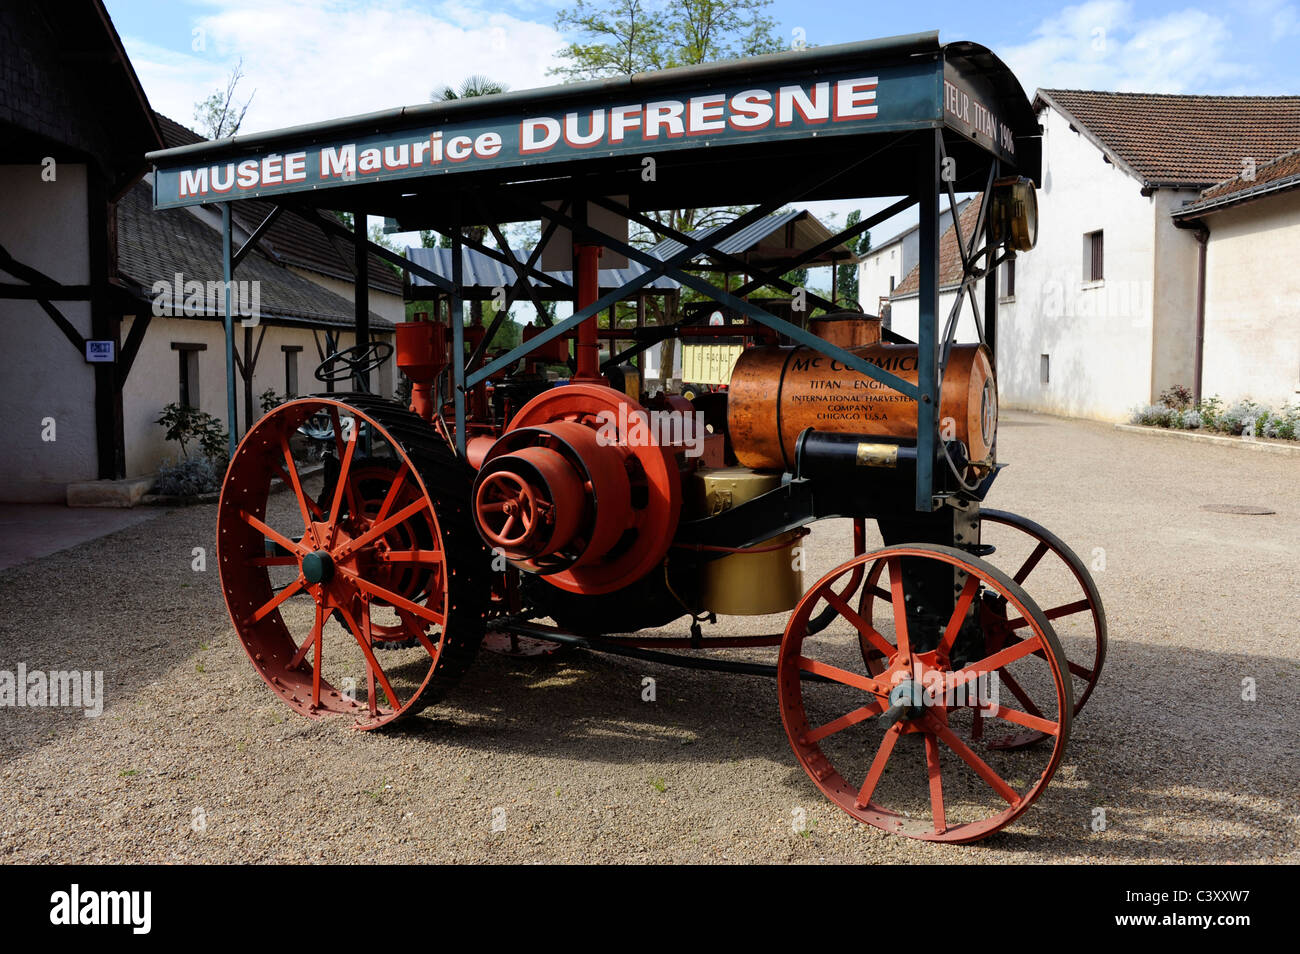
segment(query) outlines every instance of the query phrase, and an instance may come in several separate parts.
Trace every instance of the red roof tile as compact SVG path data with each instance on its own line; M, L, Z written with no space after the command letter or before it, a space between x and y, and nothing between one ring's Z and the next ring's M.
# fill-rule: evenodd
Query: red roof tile
M1295 150L1255 168L1248 178L1245 172L1233 178L1217 184L1203 191L1198 199L1173 213L1178 217L1212 208L1247 201L1257 196L1300 187L1300 150Z
M1300 147L1300 96L1201 96L1048 89L1037 91L1035 106L1047 102L1101 143L1102 147L1148 185L1178 185L1203 188L1240 174L1247 157L1261 165Z
M957 235L951 225L940 237L939 250L939 289L947 289L961 283L963 270ZM968 244L976 225L982 203L982 196L977 194L961 213L958 219L961 234ZM916 294L919 289L919 263L910 271L896 287L890 298L898 298Z

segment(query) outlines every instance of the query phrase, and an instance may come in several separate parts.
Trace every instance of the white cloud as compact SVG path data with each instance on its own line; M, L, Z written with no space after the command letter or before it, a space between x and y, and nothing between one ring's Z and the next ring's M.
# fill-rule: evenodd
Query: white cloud
M471 3L449 3L430 10L407 0L225 0L220 4L208 0L171 49L123 36L127 51L154 108L178 121L192 126L193 104L223 84L228 71L242 57L246 78L240 86L242 97L257 90L241 131L252 132L313 122L426 102L435 86L457 85L470 74L484 74L517 90L554 82L545 75L563 41L551 26L481 9ZM202 29L205 50L191 50L191 28Z
M1228 51L1232 38L1225 20L1218 16L1193 8L1145 18L1138 16L1133 4L1122 0L1095 0L1066 8L1037 26L1028 42L1001 51L1004 60L1012 67L1030 95L1035 88L1073 88L1175 93L1221 91L1225 85L1246 82L1256 74L1252 65L1231 62Z

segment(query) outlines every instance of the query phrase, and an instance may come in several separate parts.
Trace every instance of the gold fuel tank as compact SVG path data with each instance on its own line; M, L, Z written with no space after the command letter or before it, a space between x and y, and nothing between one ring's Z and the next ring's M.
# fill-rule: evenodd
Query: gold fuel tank
M700 607L721 615L751 616L790 612L804 593L801 565L794 552L802 534L793 529L756 545L761 552L732 554L703 564L700 582ZM715 515L779 487L781 480L780 473L759 473L742 466L697 471L690 484L691 493L688 504L699 517Z
M793 469L796 441L803 429L915 439L918 402L809 348L759 347L747 350L736 363L728 390L728 427L734 453L741 464L752 469ZM964 442L971 462L986 461L991 455L997 421L997 392L988 350L982 345L953 345L942 384L938 417L941 437ZM880 343L848 350L914 384L918 379L917 346Z

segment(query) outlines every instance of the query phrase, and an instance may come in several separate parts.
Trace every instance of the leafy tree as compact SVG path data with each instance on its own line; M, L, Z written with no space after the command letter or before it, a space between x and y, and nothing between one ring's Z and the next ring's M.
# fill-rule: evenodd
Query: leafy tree
M236 90L243 77L242 57L230 73L224 90L217 89L206 98L195 104L194 117L199 128L208 138L213 140L231 137L237 133L254 96L256 90L240 105L236 99Z
M857 263L851 262L836 266L835 289L836 304L842 303L851 307L853 303L859 303L859 273ZM844 243L857 258L870 250L870 231L866 231ZM848 213L845 227L852 227L861 220L861 211L855 209Z
M610 77L776 52L785 48L776 31L775 21L766 13L771 0L676 0L666 6L641 0L576 0L574 5L557 13L556 28L575 38L556 55L562 61L549 71L569 81ZM658 223L684 233L725 223L746 211L744 207L671 209L646 213ZM656 296L646 299L649 316L662 325L667 319L662 299ZM635 228L630 238L633 244L646 248L658 240L650 230ZM618 325L630 324L636 311L625 303L615 310ZM664 342L662 368L671 373L675 340ZM683 289L684 301L702 299L703 295ZM717 285L718 275L705 275Z
M457 89L447 84L431 93L430 100L434 102L442 102L503 93L508 91L510 87L506 84L498 82L482 75L475 74L466 78Z
M556 54L564 62L549 71L568 80L609 77L781 51L785 47L775 32L775 22L766 12L772 0L677 0L666 7L641 0L577 0L574 6L558 12L555 27L563 32L580 36Z

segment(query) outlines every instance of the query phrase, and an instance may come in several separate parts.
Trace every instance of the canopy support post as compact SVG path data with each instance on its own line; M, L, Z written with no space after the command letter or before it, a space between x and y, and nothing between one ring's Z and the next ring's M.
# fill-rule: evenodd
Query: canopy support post
M920 191L918 356L918 451L915 496L915 507L918 512L932 512L934 508L933 491L933 472L936 448L938 310L939 286L939 194L942 187L940 172L942 157L942 130L934 130L929 161L923 168ZM954 208L954 226L956 222L956 212Z
M463 291L463 253L461 220L462 216L460 204L456 204L454 227L451 234L452 250L452 288L450 293L448 319L451 326L452 338L453 403L454 407L456 448L459 455L464 456L466 451L466 407L465 403L466 361L464 345L464 321L462 297Z
M231 204L224 201L221 205L222 223L222 258L224 297L224 327L226 358L228 453L233 460L236 448L237 414L232 303L233 274Z
M370 344L369 301L369 268L367 214L357 209L353 214L354 254L354 309L356 346L360 349ZM355 375L353 386L366 393L370 393L370 371Z

